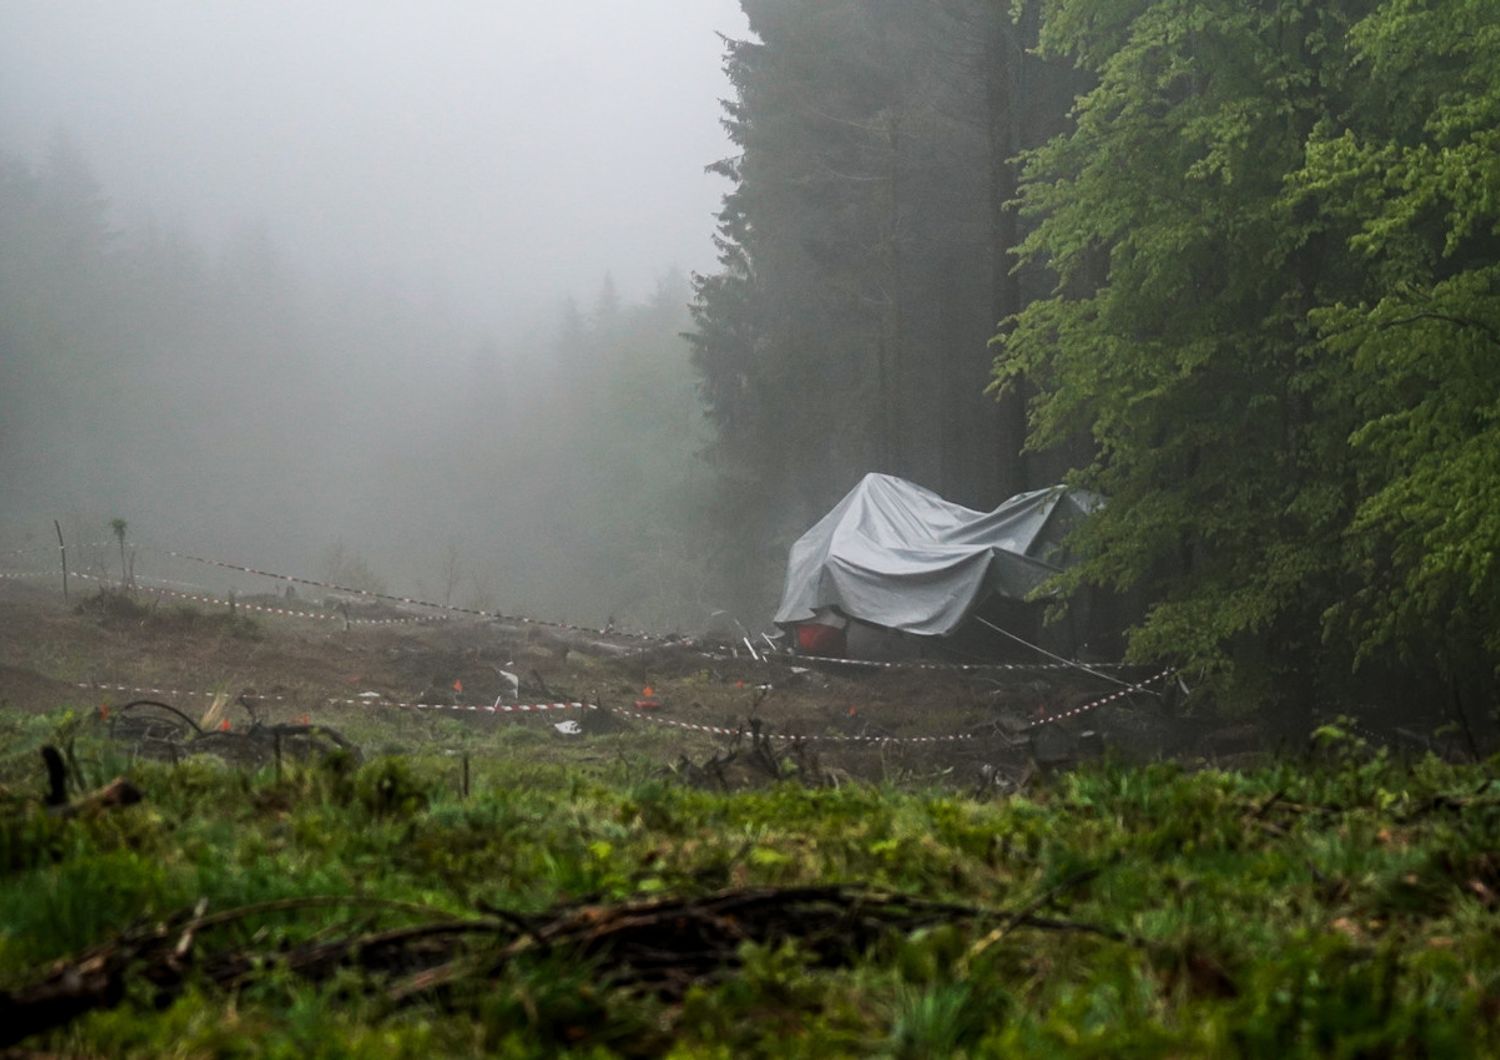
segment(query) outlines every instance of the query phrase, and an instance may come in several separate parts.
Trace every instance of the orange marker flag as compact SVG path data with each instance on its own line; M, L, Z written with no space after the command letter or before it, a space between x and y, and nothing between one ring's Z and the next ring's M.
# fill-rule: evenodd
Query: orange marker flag
M463 691L463 687L461 679L456 679L453 683L453 688L455 692L462 693Z
M226 718L221 723L219 727L220 731L232 731L232 725L230 720Z
M643 696L650 697L654 695L654 688L648 685L643 690Z
M108 720L110 713L110 706L106 703L101 703L99 709L99 717L103 720Z

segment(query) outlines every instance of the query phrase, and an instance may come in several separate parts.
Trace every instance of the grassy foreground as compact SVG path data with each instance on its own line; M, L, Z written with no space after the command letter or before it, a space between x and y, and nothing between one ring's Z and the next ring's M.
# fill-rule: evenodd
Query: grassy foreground
M453 759L382 759L357 768L340 761L248 775L209 759L129 766L144 802L60 820L12 782L0 828L0 987L12 992L36 981L48 963L205 901L208 913L294 896L339 896L350 903L272 910L199 933L195 955L249 948L269 957L231 991L213 987L189 965L184 988L167 994L139 974L120 1003L24 1043L50 1052L145 1056L544 1055L821 1056L1082 1055L1464 1056L1500 1052L1500 792L1492 767L1391 761L1330 730L1318 757L1252 774L1107 766L1054 778L1024 796L978 802L951 794L851 786L813 791L792 783L727 795L702 792L626 761L573 770L514 757L477 762L470 798L458 798ZM533 915L573 903L824 882L852 883L994 910L861 941L852 960L826 961L826 945L743 943L736 968L672 998L610 984L608 963L540 949L496 965L477 942L470 972L441 994L392 997L401 969L348 968L312 983L277 966L275 955L312 941L450 916Z

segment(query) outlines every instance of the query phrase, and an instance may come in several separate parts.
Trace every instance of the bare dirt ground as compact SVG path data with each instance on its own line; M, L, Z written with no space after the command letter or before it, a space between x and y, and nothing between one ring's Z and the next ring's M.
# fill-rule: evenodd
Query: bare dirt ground
M940 781L965 787L1102 750L1105 741L1084 732L1107 730L1109 747L1130 757L1151 757L1180 742L1181 728L1158 698L1136 695L1068 723L1026 734L1026 722L1100 699L1118 689L1087 675L1039 671L970 673L829 667L782 655L762 661L729 655L727 646L652 643L604 634L472 619L344 628L342 623L175 606L144 591L125 595L88 588L65 603L55 586L0 579L0 715L37 714L69 707L86 714L149 696L197 717L218 694L228 696L230 725L249 723L239 698L249 699L263 722L309 721L335 727L372 751L463 748L498 739L554 761L629 753L680 766L743 750L754 742L692 728L703 726L804 738L771 743L830 775L890 781ZM593 704L602 709L512 713L466 708L563 701ZM555 729L564 719L578 722L577 734ZM516 690L501 670L520 679Z

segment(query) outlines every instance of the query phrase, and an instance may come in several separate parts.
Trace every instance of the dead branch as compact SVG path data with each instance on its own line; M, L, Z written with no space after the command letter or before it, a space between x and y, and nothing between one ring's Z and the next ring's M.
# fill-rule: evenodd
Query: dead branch
M562 907L532 918L492 909L482 920L456 917L334 939L323 937L277 953L238 948L203 954L203 938L212 929L266 914L335 906L359 906L435 913L428 907L360 898L317 896L277 900L206 915L204 905L125 932L112 941L51 965L27 987L0 994L0 1049L64 1024L90 1011L120 1004L131 976L139 976L168 998L181 990L193 969L217 988L232 989L269 970L281 968L315 983L351 966L378 977L397 977L388 995L398 1003L449 991L474 976L493 977L514 961L553 954L594 963L610 986L678 998L692 985L717 981L738 969L742 944L772 945L795 941L820 967L852 964L881 939L944 922L1002 921L1002 933L1022 927L1132 942L1125 934L1105 926L1035 915L1035 910L1065 887L1076 886L1083 876L1070 879L1014 914L845 885L734 889L691 898L672 897ZM494 949L481 946L486 937L499 943Z

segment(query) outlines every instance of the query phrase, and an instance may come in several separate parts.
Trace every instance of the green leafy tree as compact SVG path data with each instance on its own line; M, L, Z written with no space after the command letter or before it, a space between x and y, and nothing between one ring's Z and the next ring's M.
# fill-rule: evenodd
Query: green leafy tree
M1311 314L1325 355L1344 366L1359 424L1348 440L1358 468L1358 504L1345 536L1351 592L1329 610L1330 632L1349 638L1362 660L1393 652L1407 664L1435 658L1447 680L1466 698L1493 704L1495 665L1500 659L1500 307L1500 65L1500 10L1481 0L1385 2L1349 35L1364 89L1348 112L1320 124L1308 142L1306 165L1290 178L1289 198L1299 210L1314 208L1340 225L1359 284L1356 290Z
M1209 668L1224 689L1261 701L1269 687L1302 701L1347 687L1349 663L1394 643L1414 658L1435 659L1438 615L1489 628L1465 639L1471 674L1482 642L1494 647L1492 537L1500 515L1495 489L1494 231L1494 8L1471 0L1324 3L1136 0L1114 5L1058 0L1048 5L1041 43L1049 53L1070 56L1099 81L1077 104L1077 128L1027 155L1021 198L1037 225L1022 246L1025 259L1055 271L1054 293L1027 306L998 341L998 386L1033 380L1032 445L1089 430L1097 455L1078 475L1114 502L1078 536L1086 561L1065 581L1144 589L1151 605L1131 644L1137 656L1178 658Z
M1079 430L1091 430L1098 456L1082 477L1114 501L1082 536L1087 560L1070 579L1124 589L1149 580L1154 606L1133 642L1136 653L1222 663L1232 645L1245 652L1278 629L1283 654L1307 651L1306 623L1318 613L1316 585L1332 568L1343 502L1313 473L1348 431L1317 416L1311 399L1319 374L1305 320L1325 275L1304 246L1282 201L1282 180L1328 103L1306 59L1313 42L1342 39L1339 5L1140 1L1109 7L1063 0L1049 7L1042 46L1072 56L1099 80L1078 104L1076 129L1029 154L1022 193L1027 212L1040 221L1022 246L1025 258L1049 264L1059 279L1054 294L1028 305L1001 340L997 371L1003 386L1025 375L1041 388L1032 408L1033 444L1046 444Z

